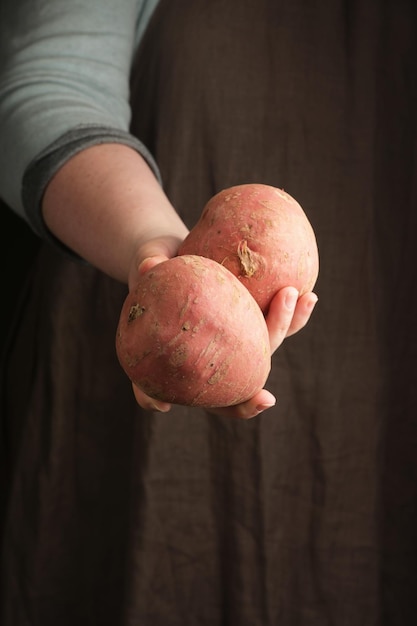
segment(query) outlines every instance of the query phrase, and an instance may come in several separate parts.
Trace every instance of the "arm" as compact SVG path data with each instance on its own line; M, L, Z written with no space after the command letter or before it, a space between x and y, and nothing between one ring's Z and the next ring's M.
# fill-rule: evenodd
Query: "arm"
M103 271L117 279L129 283L130 288L134 287L138 272L146 271L153 265L174 255L188 231L169 202L149 167L137 153L126 146L105 145L87 149L72 159L57 173L47 188L44 200L44 217L52 232L70 247ZM297 300L298 292L289 286L280 291L272 302L267 320L272 352L276 350L286 337L298 331L307 323L317 299L315 294L308 293ZM215 412L230 417L251 418L276 403L274 396L264 389L242 405L220 409ZM137 401L144 409L169 410L169 404L155 401L133 385L133 390Z
M64 244L105 273L123 282L133 284L137 267L143 258L157 253L172 257L188 231L169 201L152 171L140 155L128 146L116 144L104 144L83 150L66 163L57 173L47 187L43 202L43 215L48 228Z
M48 232L43 227L41 215L41 198L50 178L67 160L86 147L112 141L132 146L144 155L147 151L130 133L129 79L132 57L139 38L158 0L75 0L69 3L64 0L18 0L2 0L0 7L0 195L9 207L25 218L41 237L48 238Z
M174 255L187 230L164 194L151 163L132 148L130 140L121 141L128 132L129 116L127 87L133 39L132 22L134 0L123 0L124 16L117 15L113 24L114 0L91 0L87 3L73 3L68 17L68 4L62 0L40 2L46 12L31 14L31 1L22 0L18 9L25 8L26 27L12 40L19 43L16 50L10 39L1 89L0 126L5 147L0 165L0 193L11 206L35 225L41 224L41 234L50 235L109 275L133 286L141 261L150 256L154 262ZM275 349L286 335L300 329L307 321L312 308L305 296L289 309L285 303L286 290L281 291L270 316L271 349ZM60 162L43 174L34 193L40 200L33 209L38 215L34 217L21 200L22 179L30 173L39 171L40 154L48 162L60 153ZM249 418L275 402L272 395L264 389L245 405L223 409L224 415ZM92 141L87 131L99 127L119 131L121 142L106 143L106 133ZM65 143L59 142L74 128L83 130L76 152L65 152ZM138 403L145 408L155 408L155 402L134 388ZM156 403L156 408L167 410L169 406ZM59 150L49 150L58 140ZM15 6L7 0L7 7Z

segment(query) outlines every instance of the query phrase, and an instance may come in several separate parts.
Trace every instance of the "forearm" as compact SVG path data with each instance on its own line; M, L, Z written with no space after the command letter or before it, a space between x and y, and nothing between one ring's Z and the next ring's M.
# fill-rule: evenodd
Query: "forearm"
M132 266L139 250L143 250L146 256L146 244L152 239L163 238L167 256L172 256L188 231L164 193L154 174L141 156L131 148L117 144L102 144L82 151L67 162L51 180L45 191L42 207L45 223L55 237L91 264L117 280L127 283Z

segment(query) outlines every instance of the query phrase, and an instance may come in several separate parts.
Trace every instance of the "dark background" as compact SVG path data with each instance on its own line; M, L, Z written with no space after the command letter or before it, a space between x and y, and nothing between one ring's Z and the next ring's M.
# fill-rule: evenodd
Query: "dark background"
M16 216L0 199L0 222L1 244L1 287L2 295L0 308L1 316L0 349L2 357L6 346L7 335L14 318L14 311L25 278L30 268L39 245L39 240L32 232L23 220Z

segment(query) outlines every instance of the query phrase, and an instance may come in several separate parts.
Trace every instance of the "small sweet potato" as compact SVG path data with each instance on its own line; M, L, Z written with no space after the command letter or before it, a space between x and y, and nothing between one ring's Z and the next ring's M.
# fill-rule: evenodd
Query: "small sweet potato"
M166 402L191 406L214 407L233 405L247 400L262 388L269 374L271 363L268 331L261 311L253 298L233 274L213 260L194 255L183 255L158 264L139 277L136 287L128 295L122 308L116 336L116 348L119 361L129 378L149 396Z
M304 211L294 198L284 191L269 185L257 184L243 184L223 190L211 198L206 205L198 222L192 229L180 248L179 254L193 254L200 255L213 259L231 271L251 293L264 313L267 312L271 299L280 288L287 286L296 287L301 295L306 292L312 290L317 279L319 266L318 250L314 231Z

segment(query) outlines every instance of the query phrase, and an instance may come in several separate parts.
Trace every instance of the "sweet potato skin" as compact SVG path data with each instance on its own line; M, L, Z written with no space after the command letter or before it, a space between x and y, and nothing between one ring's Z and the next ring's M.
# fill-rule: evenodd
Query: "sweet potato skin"
M242 184L221 191L210 199L204 208L200 218L180 247L179 254L197 254L213 259L231 271L251 293L265 314L272 298L281 287L292 286L298 289L300 295L312 290L318 277L319 263L318 249L314 231L304 211L296 200L286 192L273 186L261 184Z
M135 289L130 292L123 305L116 335L116 350L121 365L130 379L149 396L169 403L210 408L237 404L250 398L262 388L269 374L271 363L268 332L262 312L249 293L229 271L212 260L196 255L185 255L160 263L140 276Z

